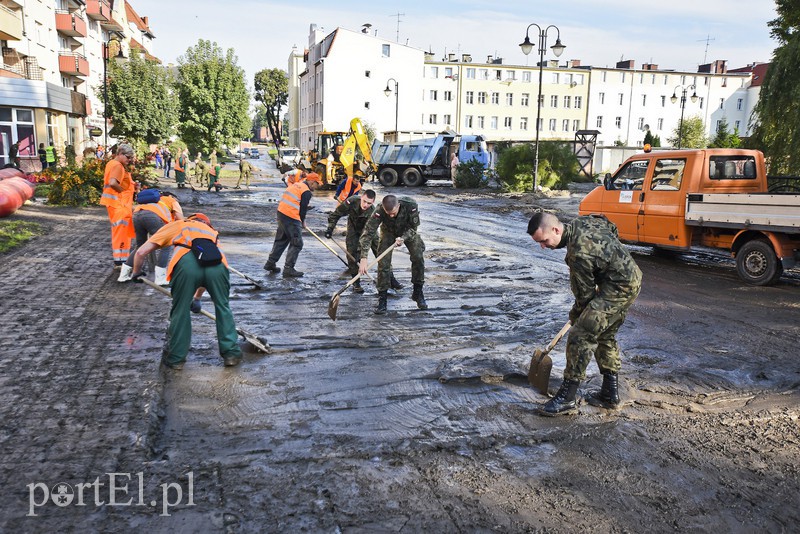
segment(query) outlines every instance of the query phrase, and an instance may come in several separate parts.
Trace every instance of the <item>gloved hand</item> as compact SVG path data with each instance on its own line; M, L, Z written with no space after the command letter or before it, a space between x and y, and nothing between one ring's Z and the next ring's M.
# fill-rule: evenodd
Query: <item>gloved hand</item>
M131 277L131 281L137 283L143 283L142 278L147 274L143 271L140 271L140 272L132 274Z
M326 238L332 238L333 231L331 230L326 230L324 234Z
M190 311L193 313L200 313L202 309L200 299L193 299L191 304L190 307Z

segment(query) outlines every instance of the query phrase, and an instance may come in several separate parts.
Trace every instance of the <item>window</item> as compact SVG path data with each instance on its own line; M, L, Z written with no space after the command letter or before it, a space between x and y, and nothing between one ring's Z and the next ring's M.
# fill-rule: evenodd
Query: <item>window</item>
M529 100L530 96L529 93L522 93L521 98L521 105L525 107L529 107Z
M550 104L552 108L557 108L558 106L558 96L556 95L551 95L551 104Z
M485 125L485 117L483 116L479 116L477 117L478 127L480 129L484 129Z
M719 107L719 109L724 109L724 98L720 98Z
M621 116L617 116L615 119L615 125L617 128L621 128L621 120L622 120Z
M660 159L655 162L654 170L650 188L651 190L670 191L677 191L680 189L686 163L686 159L668 159Z
M451 67L445 67L445 72L444 70L445 76L445 78L452 78L453 74L453 68Z
M596 125L597 128L601 128L603 124L603 117L601 116L597 116Z
M502 70L498 69L494 71L494 79L498 81L502 80Z
M575 109L581 109L582 107L582 96L575 96L574 99L574 105Z
M640 131L641 130L644 128L644 118L642 117L638 118L637 127Z
M710 156L709 177L713 180L723 180L756 179L756 166L754 156Z
M569 119L563 119L562 122L562 131L569 131Z
M549 130L553 132L556 131L556 119L549 119Z
M371 71L367 70L365 72L365 76L366 78L370 78L371 76Z
M430 90L430 100L433 101L437 101L438 99L438 91L436 90Z
M644 73L640 73L639 82L641 84L645 83L644 82Z
M466 69L466 78L469 79L475 79L476 75L476 69L471 67Z
M512 106L513 104L513 93L506 93L506 105L508 106Z
M443 115L443 124L448 125L452 124L451 123L451 116L450 114L447 114Z
M716 120L716 124L715 129L716 132L719 132L722 121L720 120Z
M605 95L603 91L598 94L599 102L601 105L604 104Z
M607 81L607 71L603 71L602 74L602 81L605 82Z
M486 102L487 93L485 92L479 92L478 95L478 103L481 104L485 104Z
M666 85L668 84L668 75L665 74L663 77L663 84Z
M620 93L618 94L619 98L619 105L623 105L624 101L624 93Z
M544 95L539 95L538 98L538 107L540 108L544 107Z
M446 101L452 101L452 91L444 91L443 95L443 99Z
M512 128L512 117L505 117L504 120L504 128L508 130L511 130Z
M657 75L653 74L651 76L651 84L655 85L656 81L656 76Z
M559 73L555 72L557 73L552 73L552 83L555 84L559 84L559 78L560 80Z
M574 119L573 121L573 125L572 130L574 131L578 131L580 128L580 120L578 119Z
M364 102L364 105L365 109L369 109L370 107L370 102L366 101L368 102Z
M649 161L633 161L629 163L616 172L606 187L608 189L633 190L642 190L643 184L647 171Z
M496 130L497 128L498 130L498 117L496 116L492 116L490 119L490 129Z
M663 118L659 118L658 120L657 118L657 130L659 131L663 130Z
M624 83L625 83L626 79L626 74L625 72L621 72L621 82Z
M473 116L469 115L465 115L464 119L464 123L466 128L472 128L473 126Z
M433 125L437 124L437 115L435 114L430 114L428 123Z
M699 108L702 109L703 109L704 103L704 97L700 97L699 100Z
M666 101L666 97L667 96L663 95L659 98L661 98L661 106L664 107L665 107Z
M488 69L479 69L478 73L479 75L479 79L482 80L488 80L489 76L488 75Z
M466 91L465 100L466 104L473 104L474 102L474 95L473 91Z
M516 72L512 70L507 70L506 73L506 79L509 80L516 80Z
M682 74L680 84L682 85L686 85L686 76Z
M737 100L737 110L742 110L743 104L743 100L744 99L740 98L738 99Z
M438 67L434 66L431 66L430 69L431 78L438 78Z
M740 128L741 121L737 120L734 125L736 131L738 131Z
M647 95L642 95L642 106L646 106Z
M538 119L537 120L537 129L538 131L542 131L543 127L543 120L545 119L540 118Z
M567 109L571 108L571 96L564 96L564 108Z
M9 136L2 140L7 142L2 153L0 153L0 165L9 163L8 158L8 148L13 143L18 143L18 156L36 156L36 147L34 134L33 113L31 109L14 109L12 114L12 108L0 108L0 129L4 137ZM48 133L50 133L50 125L48 125ZM48 111L48 120L50 120L50 114Z
M520 130L526 131L528 128L528 118L526 117L522 117L520 120Z
M582 74L573 74L573 81L578 85L583 85L584 83L584 75Z
M388 44L383 44L382 47L382 57L390 57L390 45Z
M497 92L492 92L491 99L491 103L494 104L499 105L499 93Z
M525 83L530 83L531 81L531 72L529 71L523 71L522 74L522 82Z

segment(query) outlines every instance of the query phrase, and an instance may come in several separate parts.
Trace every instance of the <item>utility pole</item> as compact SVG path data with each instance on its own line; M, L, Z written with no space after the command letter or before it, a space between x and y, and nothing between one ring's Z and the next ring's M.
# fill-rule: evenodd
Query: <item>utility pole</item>
M400 43L399 42L399 35L400 17L405 15L405 13L399 13L399 12L391 16L393 17L397 17L397 23L396 38L396 42Z

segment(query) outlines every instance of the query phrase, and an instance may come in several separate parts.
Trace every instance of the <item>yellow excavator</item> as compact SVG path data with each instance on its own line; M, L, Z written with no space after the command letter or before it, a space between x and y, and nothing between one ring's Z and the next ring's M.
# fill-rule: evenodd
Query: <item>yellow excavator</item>
M363 181L373 176L378 170L373 160L368 137L359 117L351 120L349 132L328 132L324 131L318 134L316 148L309 153L309 162L314 171L321 176L324 185L335 186L349 176L353 176Z

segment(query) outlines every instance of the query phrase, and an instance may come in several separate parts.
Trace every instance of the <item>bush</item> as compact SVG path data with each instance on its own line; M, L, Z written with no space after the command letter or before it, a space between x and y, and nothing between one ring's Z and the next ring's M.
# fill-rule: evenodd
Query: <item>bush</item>
M80 167L47 168L41 174L45 176L54 178L48 196L48 203L54 205L83 206L97 203L100 198L103 186L103 176L105 161L96 159L84 160Z
M454 186L458 188L476 188L485 187L488 181L484 173L484 168L482 163L474 159L470 159L468 162L461 163L457 166Z
M590 181L579 174L580 166L576 157L572 150L570 143L548 141L550 142L540 142L539 157L539 186L554 189L561 189L566 188L567 184L574 181ZM515 191L533 191L534 173L535 146L531 144L518 144L505 149L499 154L496 168L499 182L506 190Z

